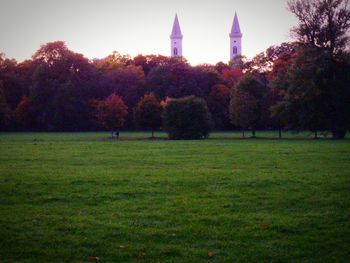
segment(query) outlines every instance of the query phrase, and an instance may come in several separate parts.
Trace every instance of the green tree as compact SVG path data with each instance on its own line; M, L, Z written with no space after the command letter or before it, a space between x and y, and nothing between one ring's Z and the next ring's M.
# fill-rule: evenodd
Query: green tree
M141 98L134 111L134 118L136 125L137 126L141 128L151 129L152 133L152 139L154 136L154 131L160 127L161 125L161 107L159 103L154 94L155 93L150 93Z
M208 97L207 98L208 107L211 113L214 123L215 128L218 129L227 129L230 127L229 118L229 114L228 112L230 100L230 89L226 86L222 84L218 84L213 86L212 87Z
M292 31L301 44L300 44L294 60L286 75L277 79L279 87L286 90L284 97L285 101L284 105L289 117L289 123L293 126L299 129L308 129L314 131L317 137L317 130L331 130L334 138L340 138L344 137L349 125L344 115L347 114L348 102L350 100L347 82L349 78L347 73L344 74L343 67L347 68L347 57L346 48L349 42L350 16L350 10L347 0L292 0L288 2L289 10L298 18L299 24Z
M245 130L250 129L255 126L257 122L257 118L258 104L256 99L248 93L239 89L234 88L231 93L230 108L229 106L230 118L231 122L236 126L242 128L242 137L245 138ZM253 137L255 137L255 129L253 129Z
M163 117L163 121L164 127L167 132L170 139L196 139L207 138L211 130L212 121L211 120L211 116L205 101L203 99L193 96L190 96L177 99L170 99L167 103L164 109Z
M251 74L246 74L235 87L231 90L230 109L230 118L232 123L237 126L243 128L243 137L244 135L244 129L252 129L252 136L255 137L255 132L260 122L262 115L262 100L266 93L266 86L265 86Z
M325 131L329 128L331 120L330 112L332 111L330 100L333 92L327 77L330 65L328 55L312 47L300 50L294 62L287 72L286 75L282 76L282 80L276 80L285 90L285 95L284 110L280 111L286 113L288 117L288 121L290 128L297 130L309 130L315 133L315 138L317 138L317 131Z

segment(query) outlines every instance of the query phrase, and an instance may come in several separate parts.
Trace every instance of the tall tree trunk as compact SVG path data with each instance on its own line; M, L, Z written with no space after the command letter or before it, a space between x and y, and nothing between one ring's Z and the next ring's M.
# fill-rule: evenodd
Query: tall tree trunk
M242 138L245 138L245 131L246 130L242 129Z
M111 139L113 139L114 133L113 129L111 132Z
M118 131L117 129L116 134L117 139L119 139L119 129Z
M282 132L280 127L279 129L279 139L283 138L282 137Z
M317 129L314 134L314 139L318 139Z
M152 138L154 138L154 130L152 128Z
M252 138L256 138L256 133L254 128L252 131Z

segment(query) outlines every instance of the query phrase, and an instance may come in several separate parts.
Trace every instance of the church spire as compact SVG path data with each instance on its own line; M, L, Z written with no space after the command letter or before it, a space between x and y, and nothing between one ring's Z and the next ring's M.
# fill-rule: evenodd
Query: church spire
M177 14L176 13L175 17L172 30L170 37L171 41L171 56L174 57L181 57L182 55L182 40L183 36L181 32L180 26Z
M180 26L177 14L176 13L173 25L172 32L170 38L183 38L183 36L181 32Z
M239 23L237 14L235 11L234 19L232 25L230 36L231 37L242 37L242 36Z
M242 34L241 32L237 14L235 11L235 13L230 34L229 33L230 41L230 60L232 60L237 56L243 55L242 54Z

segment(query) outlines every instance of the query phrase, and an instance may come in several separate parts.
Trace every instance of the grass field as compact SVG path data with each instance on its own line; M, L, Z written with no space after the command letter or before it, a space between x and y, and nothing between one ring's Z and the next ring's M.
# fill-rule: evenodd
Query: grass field
M240 133L214 133L209 140L193 141L167 141L163 133L158 140L141 139L151 135L143 133L121 133L121 141L108 140L109 133L0 133L0 262L87 262L92 261L107 262L350 262L350 140L336 141L326 139L311 140L312 134L285 134L286 140L266 139L262 137L277 137L277 133L260 133L261 139L238 140Z

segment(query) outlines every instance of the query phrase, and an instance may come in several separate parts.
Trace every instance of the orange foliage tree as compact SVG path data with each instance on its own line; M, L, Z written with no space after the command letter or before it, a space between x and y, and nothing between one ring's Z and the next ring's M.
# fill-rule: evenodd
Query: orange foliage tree
M124 123L124 119L128 112L128 108L123 101L121 97L113 93L113 94L108 97L105 100L97 101L96 112L97 119L102 126L107 129L111 130L111 137L113 138L115 131L118 139L119 137L119 129L123 127Z

